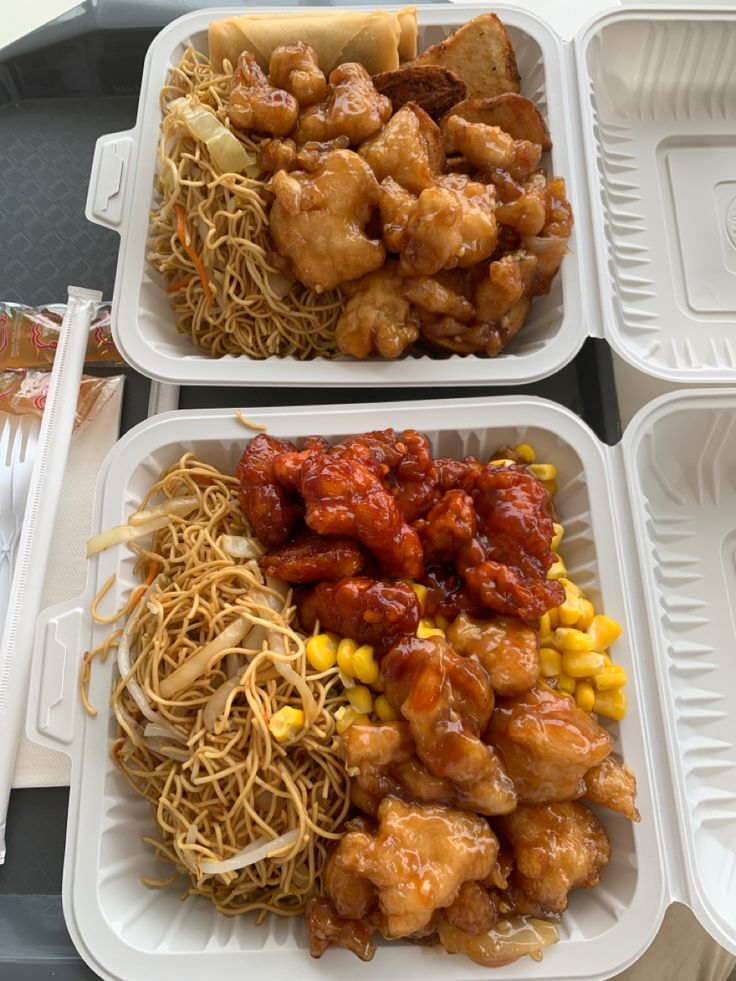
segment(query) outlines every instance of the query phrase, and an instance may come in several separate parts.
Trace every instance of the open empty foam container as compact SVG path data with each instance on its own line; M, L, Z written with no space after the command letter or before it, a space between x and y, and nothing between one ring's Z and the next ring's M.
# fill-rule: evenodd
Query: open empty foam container
M212 357L198 350L188 336L177 333L161 276L146 261L149 208L155 206L156 151L160 124L159 90L188 42L206 52L208 21L234 13L230 8L187 14L165 28L152 43L146 59L136 128L101 137L95 150L86 216L121 233L113 312L114 339L129 362L147 376L178 383L314 386L434 386L525 383L550 375L572 359L588 335L606 337L621 356L645 372L677 382L736 382L736 184L732 168L736 127L736 12L727 9L623 7L598 17L567 42L540 17L510 6L493 6L508 27L522 79L522 93L533 100L547 120L554 146L542 161L548 172L564 176L576 219L570 250L548 296L536 298L524 328L498 357L410 355L395 361L316 358L308 363L291 358ZM419 5L419 49L439 41L486 8L483 4ZM559 21L569 22L571 14L558 8Z
M245 410L273 435L297 440L316 432L334 441L348 434L389 427L419 429L428 435L435 454L486 459L500 444L532 443L540 459L556 463L560 475L556 506L565 529L564 558L573 575L600 608L625 626L613 655L629 674L628 711L622 722L609 724L619 751L637 773L642 823L633 825L614 812L598 811L612 841L612 859L597 888L574 891L560 928L560 940L538 964L528 958L492 972L495 979L599 979L614 975L635 961L654 938L668 903L686 902L717 941L736 953L736 794L732 777L736 763L736 677L732 655L736 616L736 395L709 390L662 398L637 414L618 447L605 447L573 413L552 403L528 397ZM94 666L89 697L100 713L94 720L85 714L77 691L82 653L103 640L107 628L91 622L90 600L112 573L118 575L105 604L119 609L135 584L132 552L115 547L91 559L86 595L46 611L38 623L28 717L30 738L71 755L72 773L63 888L65 920L80 954L102 978L130 981L187 981L245 975L340 981L346 977L453 981L488 978L490 972L461 957L397 941L380 947L373 962L364 965L345 950L329 950L319 962L309 958L302 921L272 918L259 928L251 916L223 917L203 898L180 901L181 883L153 891L142 885L140 875L160 877L162 866L141 837L156 832L150 805L132 792L108 756L116 726L108 704L115 671L112 661ZM145 421L121 439L104 464L98 484L94 532L124 522L162 470L188 451L231 472L250 438L229 409L166 413Z

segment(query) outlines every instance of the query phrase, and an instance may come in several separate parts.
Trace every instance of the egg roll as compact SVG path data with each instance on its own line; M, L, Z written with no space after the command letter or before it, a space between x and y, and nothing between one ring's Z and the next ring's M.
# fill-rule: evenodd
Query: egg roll
M361 63L370 74L395 69L399 63L399 50L411 51L412 41L416 45L416 17L414 8L406 8L398 14L386 11L365 12L357 11L298 11L276 14L243 15L209 23L209 56L215 70L220 70L225 59L235 66L242 51L249 50L264 71L268 70L269 59L274 49L280 45L301 41L311 45L316 51L319 67L326 75L339 64L354 61Z

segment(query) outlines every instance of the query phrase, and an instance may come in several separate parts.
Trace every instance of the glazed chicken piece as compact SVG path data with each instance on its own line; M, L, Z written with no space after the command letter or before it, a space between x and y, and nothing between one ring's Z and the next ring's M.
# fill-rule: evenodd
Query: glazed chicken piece
M537 168L541 157L542 149L540 145L523 140L515 140L498 127L479 123L472 123L454 114L446 122L446 132L450 142L475 168L496 167L508 171L514 179L521 180Z
M452 905L464 881L483 880L494 866L498 849L498 841L485 820L479 816L435 805L405 804L393 797L385 797L378 809L379 828L375 834L354 831L346 834L340 841L335 852L335 863L348 872L370 880L378 890L379 924L382 933L389 938L404 937L426 928L436 910Z
M486 728L493 704L493 694L487 673L478 662L460 657L438 637L424 641L406 636L397 642L385 657L381 666L386 698L408 721L418 757L432 774L451 781L457 788L466 804L471 802L477 812L490 815L509 812L516 805L516 794L495 750L481 741L480 735Z
M553 689L540 681L537 686L519 697L499 700L485 736L498 750L513 781L520 801L535 803L569 801L582 796L585 791L584 777L588 770L601 762L611 751L613 739L592 716L578 707L571 696Z
M270 55L269 72L272 84L290 93L298 102L301 107L310 106L323 100L327 91L327 80L319 68L316 51L309 45L301 41L289 44L277 46Z
M359 63L344 63L331 71L325 100L317 105L311 105L300 114L293 136L297 143L329 140L341 135L347 135L351 145L357 145L377 133L392 114L391 101L376 90L366 69Z
M502 320L522 297L530 291L538 259L522 250L518 250L504 256L500 259L489 264L487 277L482 280L475 290L475 302L478 320L498 322Z
M464 297L442 284L438 279L430 277L413 277L404 281L403 293L411 303L427 313L439 315L447 315L458 321L465 323L473 318L475 311L472 303Z
M553 532L551 499L547 490L526 468L517 466L501 467L488 464L477 478L475 492L475 503L479 521L479 536L461 549L456 558L456 566L468 590L480 606L524 619L533 619L564 601L564 590L560 582L546 579L546 574L555 559L549 547Z
M583 795L586 800L592 803L604 806L621 813L633 822L640 822L640 814L635 805L637 789L636 778L632 770L615 755L611 754L586 772L584 778L585 791Z
M491 187L472 181L466 175L450 174L438 179L437 185L422 191L410 212L401 241L399 271L406 276L432 276L442 269L472 266L488 258L494 251L497 239L494 193Z
M307 901L304 915L310 953L312 957L319 958L331 946L345 948L351 951L363 961L370 961L375 953L375 946L372 940L374 927L366 921L341 917L336 911L328 899L318 896L313 896Z
M390 176L401 186L415 195L434 184L435 177L443 171L445 159L442 138L439 128L423 109L413 103L409 103L397 111L377 134L360 146L359 153L370 164L379 182Z
M297 596L300 622L306 632L311 633L318 619L322 628L363 643L374 644L380 652L401 634L414 634L419 623L420 613L416 597L410 586L401 582L385 582L362 577L341 579L334 583L321 582L310 592Z
M492 620L477 620L462 612L447 629L447 640L456 652L464 656L473 656L484 666L489 675L494 692L497 696L514 696L523 694L534 686L539 676L539 660L537 632L516 618L498 617Z
M335 340L340 353L358 358L367 358L374 355L390 358L399 357L419 336L418 320L403 292L403 280L396 274L396 263L387 263L383 268L343 287L349 298L337 323L335 331Z
M473 499L461 489L453 489L446 492L440 501L433 505L426 517L417 521L414 526L418 532L423 548L426 561L450 561L460 547L474 538L477 532L477 523Z
M576 802L533 806L521 804L515 812L500 819L500 825L513 850L516 864L515 880L528 897L554 912L562 912L567 908L569 892L576 888L598 885L600 873L610 860L611 848L605 830L596 817L587 808Z
M290 174L279 170L271 180L270 187L275 196L270 215L270 231L278 253L292 260L294 271L301 282L318 292L332 289L343 282L361 277L381 267L386 256L383 243L368 238L365 229L378 198L378 186L368 165L356 154L348 150L337 150L329 154L315 172L294 171Z
M327 858L322 869L322 881L325 894L332 903L339 916L359 920L364 919L377 907L377 891L375 885L367 879L350 872L336 862L336 849L334 849ZM371 822L360 820L352 820L347 823L345 832L358 831L371 835L375 830Z
M567 243L572 231L574 220L571 207L565 196L565 183L563 178L552 178L547 185L547 212L545 224L539 238L529 237L522 240L525 249L537 257L537 265L531 291L532 297L547 293L565 255L568 251Z
M530 175L520 189L521 193L513 200L499 203L496 210L496 217L498 222L516 229L523 236L539 235L545 224L547 213L547 201L548 195L546 178L542 172L535 172Z
M303 510L299 503L292 500L287 492L279 483L274 472L275 462L283 453L295 450L293 444L262 433L250 440L234 473L241 485L239 500L243 511L254 532L263 544L272 548L282 545L290 536Z
M310 531L303 531L294 539L288 542L275 551L269 552L260 557L259 564L265 575L291 583L304 583L327 580L334 580L352 576L360 572L365 564L365 556L358 543L348 538L329 538L318 535Z
M227 113L233 125L240 130L270 133L276 136L283 136L290 132L296 122L299 106L292 94L271 84L251 53L244 51L240 56L237 69L233 76L227 107Z
M497 914L493 899L480 883L475 881L463 883L455 900L444 912L448 922L458 929L470 934L478 934L486 932L493 927L497 919Z
M264 141L260 146L258 152L258 164L262 171L268 172L301 170L309 172L313 172L323 165L325 159L333 150L346 149L349 145L349 140L345 137L338 137L333 140L325 142L310 142L298 147L292 139L273 139Z
M336 447L329 453L312 453L305 459L299 475L298 487L306 507L305 519L308 526L318 534L350 537L358 540L376 557L385 575L413 579L422 575L423 567L422 549L417 532L405 522L393 497L377 474L375 462L368 447L354 443Z
M407 522L413 522L427 511L439 498L441 493L438 486L438 473L427 436L414 430L405 430L402 435L402 445L405 449L405 454L397 466L386 478L399 510Z
M391 177L387 177L381 182L379 190L379 203L381 220L383 227L383 238L388 251L394 253L400 253L405 229L417 200L415 196L400 185Z

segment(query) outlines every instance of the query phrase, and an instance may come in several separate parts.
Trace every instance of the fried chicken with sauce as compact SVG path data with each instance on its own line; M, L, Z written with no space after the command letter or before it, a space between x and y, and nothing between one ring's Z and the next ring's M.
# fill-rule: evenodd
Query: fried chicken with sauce
M312 173L278 171L271 180L270 187L275 196L270 215L270 232L278 252L292 261L295 273L302 283L318 292L332 289L346 281L356 279L380 268L385 260L385 249L382 242L368 238L366 228L373 209L378 203L378 186L371 170L362 158L348 150L337 150L328 154L320 166Z
M268 547L278 547L288 539L301 515L303 510L299 502L292 500L287 492L277 479L275 473L276 460L286 452L296 451L292 443L261 433L249 441L241 459L236 468L235 475L240 482L240 505L253 530L262 543Z
M299 106L295 98L288 92L271 84L251 53L244 51L240 56L237 69L233 76L227 107L227 113L233 125L239 130L269 133L275 136L285 136L294 127L299 111Z
M270 551L259 558L259 565L266 576L294 583L306 583L318 581L335 580L355 575L361 571L365 564L365 555L357 542L348 538L327 538L306 530L274 551Z
M348 148L349 144L347 137L338 137L334 140L323 142L309 142L298 147L292 139L272 139L264 141L259 147L257 157L259 167L262 171L274 173L279 170L290 172L294 170L300 170L311 172L316 170L323 164L326 157L335 150Z
M546 178L542 172L534 172L524 182L521 192L515 199L508 202L499 202L496 209L496 217L498 222L516 229L523 236L532 236L540 234L546 222L548 192Z
M405 295L403 287L404 280L396 274L396 263L387 263L383 268L344 286L349 297L335 328L335 340L340 353L360 358L366 358L375 355L388 358L398 358L419 336L419 323L410 303Z
M482 322L497 322L502 320L522 297L530 291L538 259L522 250L517 250L506 255L498 260L491 262L488 268L488 276L479 283L475 292L476 318Z
M388 251L394 253L400 253L405 228L417 200L415 196L404 188L390 176L381 181L379 189L379 201L380 215L383 228L383 239Z
M497 126L491 126L481 123L471 123L457 115L452 115L447 119L445 130L451 146L456 147L465 158L476 168L497 167L509 172L517 180L523 179L537 168L541 157L542 149L540 145L523 140L515 140Z
M497 236L493 188L470 180L465 175L451 174L438 179L437 185L422 191L410 211L401 240L399 271L406 276L433 276L442 269L472 266L490 257L495 248Z
M351 145L357 145L377 133L392 115L391 101L376 90L366 69L360 63L345 63L335 68L330 74L325 100L316 105L310 105L299 116L293 135L297 143L329 140L342 135L348 136Z
M492 620L477 620L462 612L447 629L447 640L458 654L475 657L486 668L495 694L499 696L514 696L523 694L534 686L539 676L538 640L536 631L516 618L498 617Z
M584 776L585 790L583 796L589 802L607 807L622 814L633 822L638 823L641 817L635 803L637 790L636 777L630 767L625 764L615 754L611 754L587 771Z
M442 498L434 504L425 517L416 521L414 526L419 534L426 561L451 561L459 548L474 538L477 532L477 522L474 503L471 497L462 490L458 488L446 492Z
M514 785L520 801L526 803L546 803L570 801L582 796L585 791L584 779L588 770L600 763L611 751L613 739L590 714L579 708L571 696L556 690L541 682L523 695L498 701L485 736L498 750Z
M471 320L474 316L475 312L473 305L468 299L441 283L436 277L411 277L404 280L403 291L408 300L414 305L427 313L439 315L446 315L464 323Z
M484 879L492 870L498 851L498 841L485 820L479 816L434 805L405 804L395 798L387 797L380 804L378 813L379 827L375 834L354 831L346 834L340 841L334 854L335 864L348 872L371 881L378 888L379 929L388 938L406 937L423 929L429 924L435 911L451 905L464 882Z
M312 896L306 903L304 917L310 955L317 959L331 946L348 949L363 961L370 961L375 953L375 945L372 939L374 928L370 923L357 919L352 919L340 916L328 899L320 896Z
M311 46L303 42L294 43L277 46L272 52L269 63L269 73L272 84L290 93L298 102L300 107L309 106L324 100L327 90L327 80L318 65L317 54Z
M598 885L601 870L609 863L611 854L610 844L604 828L592 812L576 801L555 804L535 805L520 804L516 811L499 820L504 835L513 849L516 866L514 874L515 880L526 896L554 912L563 912L568 906L568 893L576 888Z
M377 134L361 145L358 152L371 166L379 182L390 177L409 192L416 194L433 185L435 179L443 170L445 161L442 138L438 125L415 103L408 103L396 112Z
M416 595L408 584L400 582L385 582L364 577L349 577L333 583L321 582L310 591L300 594L296 599L301 626L309 634L318 620L322 628L363 643L373 644L381 651L391 644L396 637L405 634L414 634L419 623L420 611Z
M444 912L448 922L458 929L469 934L479 934L489 931L494 925L498 918L495 906L492 898L486 889L478 881L464 882L455 900Z
M546 220L539 237L531 236L521 239L525 249L537 257L537 265L531 291L531 296L538 296L549 292L554 278L568 249L567 243L572 232L574 220L570 204L566 197L564 178L553 178L548 183L548 202Z

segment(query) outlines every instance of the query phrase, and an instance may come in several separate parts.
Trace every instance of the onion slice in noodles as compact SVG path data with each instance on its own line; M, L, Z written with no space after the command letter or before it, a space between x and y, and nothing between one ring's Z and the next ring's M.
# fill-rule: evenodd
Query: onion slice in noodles
M258 558L264 551L256 539L245 536L236 536L224 535L222 538L222 547L224 551L234 558L240 558L248 560Z
M203 861L197 864L201 874L208 875L222 874L239 870L269 857L274 853L283 849L294 843L299 838L300 829L294 829L274 839L259 838L252 842L237 854L221 861Z
M244 617L239 617L233 621L216 637L178 667L160 683L160 693L163 698L170 699L178 692L192 684L204 673L211 659L229 649L238 646L250 629L251 623Z
M193 510L198 505L198 498L193 496L170 498L151 508L131 514L128 520L128 525L137 525L144 524L156 517L163 515L171 515L184 516Z
M114 545L131 541L163 528L168 524L171 517L175 515L181 517L192 511L197 504L197 499L192 497L170 499L147 512L139 512L132 516L128 524L112 527L90 538L87 543L87 554L88 558Z
M219 121L213 112L193 96L184 96L169 102L168 110L184 123L192 136L204 143L214 163L225 173L243 173L252 178L257 177L260 172L254 155L248 152L233 133Z

